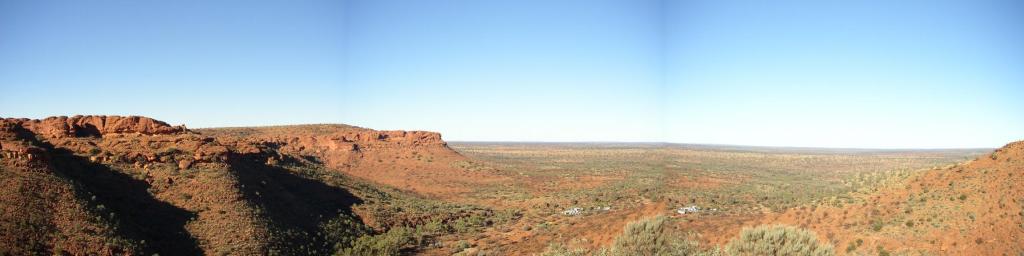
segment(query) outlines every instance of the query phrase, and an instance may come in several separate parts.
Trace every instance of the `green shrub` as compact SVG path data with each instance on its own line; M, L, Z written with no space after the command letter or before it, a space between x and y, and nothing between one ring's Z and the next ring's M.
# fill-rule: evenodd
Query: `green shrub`
M634 222L627 224L622 234L616 238L610 248L601 251L599 254L612 256L627 255L703 255L706 253L699 250L698 243L684 238L680 233L668 228L667 218L663 216L655 217Z
M625 228L623 234L616 238L610 249L612 255L666 255L672 242L669 232L665 229L664 224L666 219L663 215L653 218L630 223Z
M890 256L891 254L883 247L879 245L876 248L878 252L878 256Z
M849 253L856 250L859 246L863 245L863 240L859 238L855 241L851 241L848 245L846 249L846 252Z
M472 246L470 243L464 240L459 240L452 249L451 251L452 253L456 253L461 252L468 248L471 248Z
M871 224L871 229L876 232L881 230L884 225L884 223L880 220L873 220Z
M425 224L417 226L415 229L413 237L415 241L415 246L422 246L427 244L428 240L432 237L443 234L448 232L448 226L444 225L440 219L434 219L429 222Z
M470 215L470 216L457 219L451 225L455 232L461 233L465 233L474 232L483 227L489 226L490 222L485 216L479 215Z
M320 228L321 232L328 243L333 245L335 251L341 251L349 247L358 239L364 236L367 236L371 230L367 227L359 220L351 216L344 214L340 214L340 215L322 224ZM220 211L221 214L227 213L224 211Z
M367 235L359 238L352 243L352 247L346 248L338 252L337 255L347 256L366 255L376 255L380 256L397 255L401 255L401 250L412 244L412 232L409 228L403 227L396 227L382 234L371 236Z
M813 232L788 226L780 225L774 225L770 226L765 225L752 228L746 228L742 230L740 236L729 242L726 246L726 252L731 255L834 255L833 247L829 244L819 242L816 236Z
M588 255L586 250L581 249L571 250L565 247L563 244L554 243L549 245L549 247L539 256L583 256Z
M662 215L651 218L641 220L627 224L622 234L616 238L610 246L596 251L591 255L606 256L631 256L635 255L654 256L714 256L721 255L720 250L701 251L697 242L689 240L677 232L669 228L668 219ZM580 249L571 250L560 244L551 244L542 255L547 256L570 256L589 255L588 251Z

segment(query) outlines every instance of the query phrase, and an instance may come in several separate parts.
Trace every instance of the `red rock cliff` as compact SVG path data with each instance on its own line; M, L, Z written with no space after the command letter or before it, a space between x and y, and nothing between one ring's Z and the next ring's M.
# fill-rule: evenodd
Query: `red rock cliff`
M29 119L5 119L6 122L15 123L34 133L42 136L59 138L68 137L98 137L109 134L130 133L135 133L148 135L165 134L179 134L188 130L183 126L172 126L160 121L145 117L133 116L76 116L70 117L60 116L46 118L41 120Z

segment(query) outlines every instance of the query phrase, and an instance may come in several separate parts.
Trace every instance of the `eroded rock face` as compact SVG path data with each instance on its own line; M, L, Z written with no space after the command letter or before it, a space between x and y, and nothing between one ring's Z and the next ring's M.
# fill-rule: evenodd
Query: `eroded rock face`
M243 136L219 136L218 140L228 145L235 151L243 154L247 154L274 151L275 152L300 156L311 156L329 167L340 168L347 168L364 157L366 153L377 156L389 156L393 158L399 155L406 155L414 151L435 151L439 154L455 154L441 138L440 133L423 131L382 131L363 129L337 128L339 129L316 134L302 134L274 133L250 134ZM280 156L270 156L269 162L276 162L282 160Z
M11 141L0 141L0 159L11 159L21 164L26 164L40 160L45 156L45 150L27 143L22 143Z
M6 188L0 201L0 217L13 223L33 223L32 229L6 226L0 220L0 247L11 247L30 235L52 240L47 243L15 247L14 254L124 255L148 255L154 253L184 255L213 254L220 248L231 248L234 253L253 255L268 251L270 231L239 188L245 185L233 174L243 169L232 169L227 160L235 154L212 138L190 132L181 126L174 126L144 117L95 116L76 116L72 117L53 117L40 120L0 118L0 184ZM183 169L200 170L217 175L199 177L181 174ZM233 230L245 236L222 237L223 229ZM195 243L193 239L207 241L204 245ZM93 210L98 203L105 211ZM23 202L28 202L37 207L26 207ZM48 227L40 231L34 227Z
M335 140L339 140L343 142L360 142L365 143L384 142L393 144L397 146L437 145L445 145L446 143L441 139L441 135L435 132L417 131L380 131L369 130L365 131L353 131L331 136L327 139Z
M0 244L7 245L22 241L28 235L54 239L49 243L23 248L41 248L46 255L55 248L74 255L161 254L184 255L233 253L257 256L273 250L286 254L329 254L330 244L321 248L320 224L336 215L346 214L359 198L338 187L308 178L292 171L342 172L373 181L415 191L452 194L463 191L448 185L451 179L480 180L474 174L452 166L451 161L463 159L458 153L448 148L438 133L418 131L378 131L346 125L310 125L286 127L232 128L189 130L145 117L93 116L75 116L40 119L0 118L0 185L6 188L0 196L0 217L38 226L53 226L45 231L0 226L0 234ZM388 226L426 223L434 219L413 217L373 222ZM284 232L310 238L310 242L276 235ZM291 253L292 248L305 246L304 253ZM73 234L80 242L56 234ZM95 205L104 206L104 211L94 210ZM23 202L30 202L36 207L26 207ZM122 245L105 241L126 241Z
M54 138L79 137L100 137L110 134L142 134L146 135L169 134L179 134L188 131L184 126L172 126L164 122L145 117L133 116L79 116L68 117L64 116L46 118L41 120L31 119L5 119L6 122L17 124L38 135Z
M480 183L503 182L505 178L493 172L472 170L462 167L457 163L466 163L470 160L447 146L439 133L423 131L381 131L353 126L336 124L315 124L279 126L196 129L193 133L211 137L243 158L254 158L263 164L285 166L304 163L323 167L349 175L429 196L446 197L470 191L469 187L446 185L454 182L463 182L467 180Z
M69 151L75 154L86 155L92 163L123 163L145 166L162 163L172 163L179 166L178 161L185 158L204 163L223 162L228 156L228 150L211 139L189 133L184 126L171 126L166 123L146 117L130 116L75 116L71 117L51 117L39 120L22 118L12 118L0 119L0 158L15 160L18 163L26 164L46 157L47 151L43 145ZM172 136L153 136L155 135L174 135ZM190 154L185 157L184 152Z
M45 150L27 141L20 139L31 135L26 131L16 122L3 119L0 119L0 159L9 159L14 160L16 164L21 165L40 160L45 156Z
M23 160L36 160L45 156L46 150L31 142L39 138L47 144L87 157L92 163L111 164L125 164L140 168L166 165L181 169L209 167L208 164L225 164L230 158L242 155L263 157L268 162L277 162L286 158L283 154L290 154L294 157L313 157L329 167L346 168L363 159L365 153L384 158L393 158L399 155L408 155L416 151L425 152L434 151L441 155L458 155L449 149L439 133L423 131L380 131L341 125L327 125L299 127L278 132L270 132L263 130L240 134L225 134L210 136L189 131L183 126L172 126L160 121L145 117L133 116L79 116L69 117L51 117L39 120L22 118L12 118L0 119L0 157Z

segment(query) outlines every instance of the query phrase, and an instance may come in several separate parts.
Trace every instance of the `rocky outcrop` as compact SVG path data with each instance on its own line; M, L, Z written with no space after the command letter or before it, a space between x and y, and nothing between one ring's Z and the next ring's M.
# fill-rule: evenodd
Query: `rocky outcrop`
M79 116L68 117L51 117L39 120L35 119L13 118L0 119L0 157L11 159L28 160L37 159L44 155L45 150L30 143L37 137L44 138L49 144L87 157L90 162L106 164L127 164L134 167L148 169L152 166L168 165L178 169L187 169L206 164L222 164L235 155L262 155L270 164L285 159L284 153L297 157L313 157L330 167L345 168L362 159L366 153L394 158L399 155L408 155L415 151L426 152L436 151L438 155L458 155L449 149L439 133L423 131L380 131L342 125L313 125L284 127L280 132L274 128L215 129L201 134L190 132L183 126L172 126L160 121L145 117L131 116ZM83 140L79 138L103 138L96 140ZM265 156L266 152L277 152ZM172 136L155 136L151 135L176 135Z
M27 143L12 141L0 141L0 158L11 159L24 163L40 160L44 156L45 150Z
M28 141L21 139L30 135L16 122L0 119L0 159L11 159L17 164L25 164L40 160L45 155L45 150L35 145Z
M216 143L213 139L191 133L183 126L171 126L166 123L146 117L130 116L74 116L72 117L51 117L39 120L22 118L12 118L0 119L0 159L14 160L16 164L26 164L39 160L47 155L47 150L39 144L38 138L55 148L67 150L75 154L87 156L90 162L108 164L126 164L140 168L147 168L157 165L167 165L179 168L190 168L200 164L217 164L225 162L231 153L227 148ZM153 136L155 135L175 135L173 136Z
M389 143L398 146L442 145L447 145L441 138L440 134L435 132L417 131L380 131L369 130L365 131L352 131L326 137L330 140L335 140L343 142L352 142L373 143L380 142Z
M23 127L33 133L47 137L54 138L81 137L100 137L110 134L142 134L147 135L170 134L179 134L188 131L184 126L172 126L166 123L146 117L132 116L83 116L79 115L70 117L63 116L46 118L41 120L33 119L3 119L7 123L13 123Z
M448 146L441 138L440 133L420 131L385 131L365 130L363 131L350 131L333 134L310 136L272 136L247 139L251 142L257 142L265 144L271 144L281 147L287 151L304 151L308 150L319 151L359 151L363 149L376 148L431 147L444 147Z
M344 125L324 125L223 129L221 133L188 130L145 117L95 116L72 116L40 119L0 118L0 185L6 189L0 192L0 221L0 234L0 252L30 237L39 243L16 247L15 254L42 254L111 255L103 251L123 252L128 255L155 253L177 255L217 254L265 254L269 251L281 251L285 254L328 254L332 249L319 228L334 216L359 221L350 213L352 205L360 199L340 188L292 172L292 168L307 171L348 171L352 169L442 173L448 176L450 166L442 153L455 154L436 132L377 131ZM361 221L343 224L362 228ZM56 234L77 234L69 239ZM391 177L409 181L408 175ZM122 244L109 244L109 240L126 242Z
M422 131L381 131L359 128L324 125L322 126L295 126L296 133L262 132L249 132L242 136L220 136L214 135L219 141L231 146L233 151L243 154L253 154L271 151L284 154L313 157L327 166L337 168L348 168L368 154L376 156L394 158L400 155L407 155L414 151L431 152L444 155L458 155L453 150L449 149L439 133ZM270 155L266 161L271 164L285 159L283 155ZM200 131L204 134L220 134L213 131ZM301 132L305 129L310 130L314 129L318 132Z
M470 160L447 146L439 133L422 131L381 131L340 124L314 124L302 125L198 129L191 132L211 137L244 159L253 159L270 166L314 165L370 181L391 186L430 197L449 197L470 191L472 187L448 185L455 183L463 184L469 180L474 183L502 182L507 179L495 172L472 170L464 166Z

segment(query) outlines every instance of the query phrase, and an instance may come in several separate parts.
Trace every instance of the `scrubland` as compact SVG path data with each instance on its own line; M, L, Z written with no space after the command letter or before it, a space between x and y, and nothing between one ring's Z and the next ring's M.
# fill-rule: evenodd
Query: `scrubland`
M143 117L75 116L43 119L0 119L0 255L53 254L88 255L198 255L805 255L1022 255L1024 245L1024 142L1016 142L999 149L895 150L776 148L673 144L581 143L447 143L436 132L378 131L346 125L310 125L190 130Z

